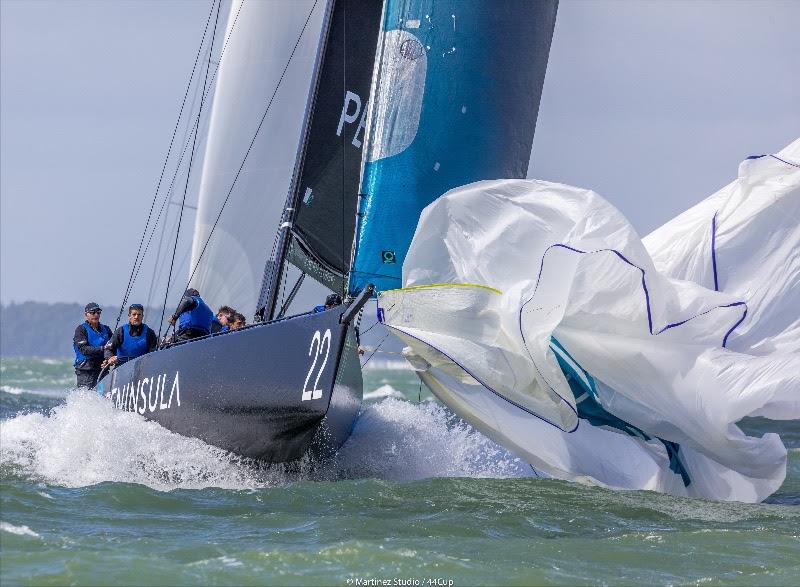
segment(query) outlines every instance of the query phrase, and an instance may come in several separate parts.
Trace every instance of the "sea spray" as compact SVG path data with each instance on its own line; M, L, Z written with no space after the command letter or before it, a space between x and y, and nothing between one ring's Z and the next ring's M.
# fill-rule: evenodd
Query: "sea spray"
M532 475L528 466L457 418L446 408L434 402L413 403L391 397L366 407L359 416L352 434L335 459L338 478L377 478L395 481L406 481L438 476L455 477L516 477Z
M597 584L688 583L796 584L799 570L796 560L800 497L800 432L796 422L780 422L778 430L790 449L787 482L766 504L718 503L643 492L621 492L554 480L478 478L533 473L518 462L437 404L412 372L367 369L364 373L365 404L350 440L332 461L268 468L230 456L199 441L174 435L136 414L112 410L98 395L69 393L44 379L50 368L39 360L21 359L16 378L2 383L26 389L17 395L0 391L0 498L1 584L343 584L354 577L452 578L456 584L495 584L499 577L513 584L575 584L590 576ZM775 431L775 423L758 419L745 423L751 434ZM64 445L60 463L53 462L59 445ZM399 390L411 402L395 399ZM23 374L35 364L33 376ZM55 372L46 379L63 378Z
M433 402L418 404L392 398L367 405L358 419L352 436L335 457L321 463L307 459L287 465L267 465L233 455L196 439L178 435L136 414L115 409L110 401L92 392L78 390L68 393L65 401L46 414L36 413L22 414L0 423L0 464L5 475L10 471L16 476L68 487L81 487L110 481L141 484L159 490L214 488L249 489L273 486L301 480L328 480L370 478L403 481L439 476L480 477L510 477L531 475L527 466L456 418L445 408Z
M209 487L246 488L266 484L266 480L256 477L244 461L197 439L180 436L136 415L115 409L109 401L93 392L77 390L68 394L65 403L56 407L47 415L36 413L20 415L0 423L0 459L3 469L10 468L19 476L24 476L67 487L80 487L108 481L138 483L162 490Z

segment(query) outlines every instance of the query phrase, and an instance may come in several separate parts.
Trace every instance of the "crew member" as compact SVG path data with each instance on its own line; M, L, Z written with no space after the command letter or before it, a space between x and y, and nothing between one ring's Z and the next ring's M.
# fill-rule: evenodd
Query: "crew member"
M74 366L77 379L77 387L93 388L96 384L102 368L104 350L104 346L112 336L110 328L100 323L100 318L102 310L97 303L91 302L85 306L85 321L77 326L73 338L73 347L75 354Z
M212 321L211 329L212 333L223 332L228 331L232 323L233 323L236 311L232 308L226 305L219 308L215 318Z
M327 296L324 304L316 306L312 312L317 313L325 311L342 304L342 299L340 295L336 293L332 293Z
M179 342L205 336L211 333L211 324L214 316L213 312L200 296L199 292L193 288L188 288L177 309L170 319L170 324L176 326L175 341Z
M233 321L230 326L230 330L234 330L242 328L246 325L246 319L244 315L240 313L236 312L234 315Z
M342 299L340 295L336 293L331 293L326 297L325 304L316 306L313 311L315 313L324 312L342 304ZM359 327L355 325L354 329L357 345L357 351L359 355L363 355L365 351L364 347L361 346Z
M150 327L143 323L144 307L140 304L133 304L129 306L128 317L128 323L118 328L105 346L105 360L102 366L115 365L120 365L129 360L156 350L158 343L157 335Z

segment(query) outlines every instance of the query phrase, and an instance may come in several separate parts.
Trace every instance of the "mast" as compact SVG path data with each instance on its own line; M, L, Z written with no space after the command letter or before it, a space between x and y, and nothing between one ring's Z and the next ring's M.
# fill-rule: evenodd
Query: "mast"
M279 292L286 264L291 264L330 290L344 293L346 276L350 267L352 242L357 211L357 198L366 143L364 133L384 2L380 0L334 0L328 7L325 23L326 39L320 45L313 90L310 94L289 193L270 261L265 268L259 308L261 319L275 319L279 305Z
M276 237L277 241L274 252L266 262L261 289L257 303L255 317L255 321L271 320L275 313L279 288L291 236L291 229L295 216L297 196L297 185L307 145L310 123L319 86L320 75L331 24L333 8L335 0L326 0L325 13L316 55L313 74L305 109L301 136L298 146L292 177L281 220Z

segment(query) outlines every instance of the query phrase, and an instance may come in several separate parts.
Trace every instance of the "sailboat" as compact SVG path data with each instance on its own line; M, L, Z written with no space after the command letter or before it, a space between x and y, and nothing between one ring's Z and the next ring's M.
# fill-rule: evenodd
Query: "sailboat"
M526 176L557 7L557 1L506 0L488 3L477 0L323 0L307 4L237 0L231 8L208 132L193 245L191 283L208 303L252 309L257 321L249 327L173 345L127 362L104 377L97 386L120 409L135 412L179 434L195 437L236 454L270 462L294 461L309 453L331 454L347 439L361 406L362 384L355 325L365 304L380 291L399 287L402 265L422 208L451 188L482 179ZM300 18L320 26L304 109L296 96L283 96L283 107L272 111L277 127L302 121L296 150L261 129L258 119L275 83L303 72L275 50ZM345 303L327 311L286 315L306 276L345 297ZM287 295L282 296L290 267L300 274ZM288 195L274 180L291 167ZM247 165L235 170L246 148ZM297 151L293 166L287 159L288 151Z

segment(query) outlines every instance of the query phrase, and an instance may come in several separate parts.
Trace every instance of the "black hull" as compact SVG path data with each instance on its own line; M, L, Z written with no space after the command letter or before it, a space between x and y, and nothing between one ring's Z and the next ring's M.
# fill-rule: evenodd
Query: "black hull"
M298 459L310 452L324 456L332 453L347 440L360 407L363 389L355 336L351 327L339 323L339 309L315 314L308 314L190 341L148 354L126 363L104 377L96 387L120 409L134 411L176 433L196 438L236 454L270 462L284 462Z

